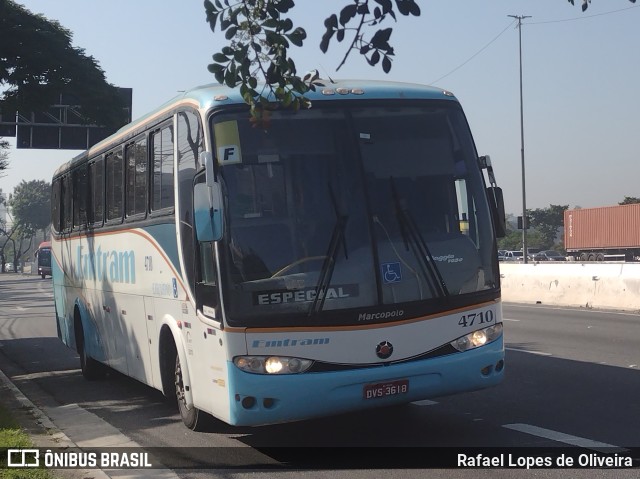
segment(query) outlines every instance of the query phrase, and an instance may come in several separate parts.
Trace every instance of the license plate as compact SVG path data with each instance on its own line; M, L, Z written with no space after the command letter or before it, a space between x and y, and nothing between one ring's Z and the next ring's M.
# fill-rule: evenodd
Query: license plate
M363 389L363 399L373 399L404 394L408 393L409 389L409 379L402 379L387 382L370 384L365 385Z

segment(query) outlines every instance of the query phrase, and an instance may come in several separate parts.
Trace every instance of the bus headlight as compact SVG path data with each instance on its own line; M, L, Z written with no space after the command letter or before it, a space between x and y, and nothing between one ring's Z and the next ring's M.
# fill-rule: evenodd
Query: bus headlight
M450 343L455 348L459 351L466 351L480 347L493 341L499 337L502 333L503 327L502 323L496 323L495 325L482 329L473 332L461 337Z
M271 356L240 356L233 359L234 364L240 369L247 372L259 374L295 374L304 372L310 368L313 363L311 360L291 357Z

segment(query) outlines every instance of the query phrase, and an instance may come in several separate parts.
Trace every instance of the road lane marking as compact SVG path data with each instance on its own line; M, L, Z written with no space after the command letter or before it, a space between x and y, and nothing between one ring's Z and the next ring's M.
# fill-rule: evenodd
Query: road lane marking
M502 318L502 319L504 321L519 322L522 320L518 319L504 318Z
M572 312L583 312L593 314L605 314L629 316L639 317L637 312L629 312L606 309L588 309L583 307L557 306L530 305L526 304L512 303L502 302L503 306L526 309L539 309L558 310Z
M516 348L513 348L507 347L506 350L514 351L519 352L533 354L543 356L551 356L554 354L545 352L538 351L534 351Z
M18 375L13 376L12 379L14 381L31 380L55 377L74 375L81 373L81 369L69 369L71 370L66 370L48 371Z
M503 425L503 427L509 429L558 442L606 453L619 452L629 452L625 448L576 436L571 435L560 432L522 423L511 424Z

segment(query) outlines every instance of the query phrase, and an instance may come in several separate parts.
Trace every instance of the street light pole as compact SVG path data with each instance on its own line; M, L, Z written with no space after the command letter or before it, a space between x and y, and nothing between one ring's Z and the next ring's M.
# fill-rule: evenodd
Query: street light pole
M521 34L522 20L526 18L531 18L531 16L527 16L507 15L518 20L519 42L519 67L520 89L520 113L521 135L521 158L522 180L522 234L523 256L523 261L525 264L528 262L527 231L528 222L526 212L525 159L524 146L523 96L522 53L522 36Z

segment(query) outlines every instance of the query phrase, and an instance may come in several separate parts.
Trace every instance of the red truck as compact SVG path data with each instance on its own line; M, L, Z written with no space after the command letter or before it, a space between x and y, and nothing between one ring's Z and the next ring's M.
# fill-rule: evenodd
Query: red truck
M564 211L564 238L566 253L577 261L595 261L614 260L635 261L640 259L640 204L621 205L568 210Z

